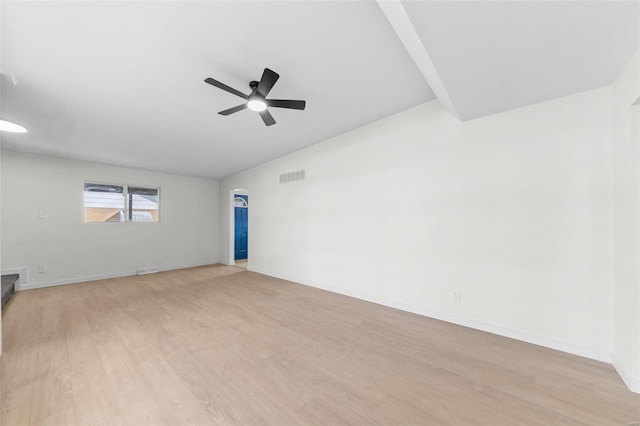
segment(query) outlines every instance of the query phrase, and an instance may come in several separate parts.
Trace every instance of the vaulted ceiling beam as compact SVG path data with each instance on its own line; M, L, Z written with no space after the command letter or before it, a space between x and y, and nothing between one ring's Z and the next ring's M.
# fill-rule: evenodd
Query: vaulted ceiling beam
M400 0L376 0L379 6L394 29L401 41L421 72L444 109L457 119L460 120L459 116L446 88L441 79L428 53L407 14Z

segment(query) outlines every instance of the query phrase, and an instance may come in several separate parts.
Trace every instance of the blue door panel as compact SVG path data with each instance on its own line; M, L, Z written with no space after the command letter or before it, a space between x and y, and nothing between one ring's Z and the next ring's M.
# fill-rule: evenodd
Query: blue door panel
M234 259L237 260L248 259L248 196L244 195L234 195L234 234L235 248ZM243 203L237 199L245 200Z

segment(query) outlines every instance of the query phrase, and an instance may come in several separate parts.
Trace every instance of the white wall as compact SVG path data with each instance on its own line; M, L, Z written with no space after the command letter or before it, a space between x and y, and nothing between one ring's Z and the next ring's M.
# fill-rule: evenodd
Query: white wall
M631 106L640 94L640 61L637 51L623 71L613 87L613 124L614 217L615 265L614 269L615 283L615 335L614 364L630 388L640 393L640 153L639 149L640 135L638 127L640 115L640 106Z
M134 274L138 268L155 266L162 270L206 264L218 263L218 181L209 180L75 161L3 151L1 160L2 210L2 270L28 267L29 282L25 288L88 280L104 277ZM160 186L160 223L83 223L83 180L99 182L156 186ZM38 265L48 265L48 273L38 273ZM47 211L48 219L39 219L39 211Z
M2 337L2 316L0 312L0 356L1 356L3 352ZM2 202L2 198L0 195L0 240L2 239L1 235L2 235L1 219L2 215L1 210ZM1 260L1 255L2 251L1 248L1 243L0 245L0 271L2 263ZM1 176L1 172L0 174L0 194L2 193L1 188L1 183L2 179ZM1 170L1 161L2 155L0 150L0 152L0 172ZM0 147L1 145L1 135L0 137Z
M613 346L614 302L613 298L611 136L611 86L461 123L450 117L436 102L427 103L221 181L221 259L229 262L229 189L247 186L252 197L249 212L249 269L576 353L609 362ZM279 185L278 174L305 168L306 181ZM452 301L454 291L461 291L461 302Z

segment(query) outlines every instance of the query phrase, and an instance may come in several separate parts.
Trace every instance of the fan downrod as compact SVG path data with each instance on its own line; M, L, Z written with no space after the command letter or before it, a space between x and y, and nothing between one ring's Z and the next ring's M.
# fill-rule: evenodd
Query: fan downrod
M249 83L249 87L253 90L255 90L257 87L259 83L258 81L252 81Z

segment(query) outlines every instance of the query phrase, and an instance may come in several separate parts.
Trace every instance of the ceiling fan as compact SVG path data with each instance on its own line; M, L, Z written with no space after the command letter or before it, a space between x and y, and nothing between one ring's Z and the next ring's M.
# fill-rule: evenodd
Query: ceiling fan
M267 107L275 107L302 110L305 110L306 102L303 100L286 100L266 99L266 97L279 78L279 74L267 68L265 68L260 81L252 81L248 84L251 89L251 93L247 95L220 82L212 78L208 78L204 80L207 83L240 97L246 100L246 102L218 113L226 116L231 114L248 108L259 113L266 126L270 126L276 123L276 121L267 109Z

